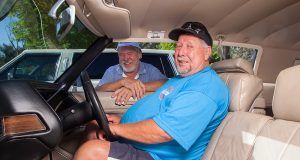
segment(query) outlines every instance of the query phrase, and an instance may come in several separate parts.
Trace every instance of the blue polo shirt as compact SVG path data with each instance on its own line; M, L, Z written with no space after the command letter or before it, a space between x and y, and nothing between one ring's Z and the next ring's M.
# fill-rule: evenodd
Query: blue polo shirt
M157 68L150 64L142 62L140 62L138 76L137 80L138 79L143 82L145 82L145 83L163 79L167 79L167 77L160 72ZM98 86L100 86L104 84L113 82L121 79L124 78L123 75L123 70L120 64L118 64L108 68L105 72L101 80L99 81Z
M187 77L176 76L168 81L154 93L145 97L130 107L121 119L121 123L132 123L149 119L153 119L157 125L161 128L173 138L172 141L156 144L145 144L127 140L121 140L125 143L132 144L134 147L147 152L156 160L199 160L202 156L214 131L225 117L228 111L229 99L229 91L227 87L211 67L207 67L195 74Z

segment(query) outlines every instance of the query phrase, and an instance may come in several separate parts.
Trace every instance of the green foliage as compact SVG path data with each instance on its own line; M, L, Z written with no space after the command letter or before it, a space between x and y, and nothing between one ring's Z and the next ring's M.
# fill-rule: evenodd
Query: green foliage
M231 46L226 46L229 47L226 57L230 58L231 59L239 58L240 57L247 60L248 61L253 64L254 64L256 57L257 50L255 49L247 48L243 47Z
M62 42L58 42L55 35L56 31L56 21L47 15L51 7L57 0L40 1L42 0L35 0L37 7L33 4L32 0L23 0L17 2L10 15L17 18L17 21L13 22L10 26L15 37L17 41L24 41L24 48L28 49L32 49L51 48L87 48L97 37L90 32L83 26L78 19L74 20L76 21L73 27L68 35L64 39ZM41 14L42 22L41 22L39 13L38 8ZM43 35L46 42L44 45L43 39ZM40 27L42 23L42 28Z
M159 45L159 49L166 50L175 50L176 44L174 43L160 43Z
M213 45L212 48L212 53L209 60L210 64L214 63L215 62L220 61L220 57L218 53L218 47L215 45Z
M149 42L151 43L140 43L140 47L144 49L159 49L159 43L155 43Z
M35 15L34 11L31 5L30 1L29 1L23 0L25 1L18 1L15 5L13 10L11 11L10 15L18 19L14 22L10 24L11 29L12 27L12 32L16 39L17 40L21 41L25 41L24 46L26 48L31 48L35 45L36 47L41 48L42 42L37 31L36 30L38 27L38 20L36 16L27 16L30 15Z

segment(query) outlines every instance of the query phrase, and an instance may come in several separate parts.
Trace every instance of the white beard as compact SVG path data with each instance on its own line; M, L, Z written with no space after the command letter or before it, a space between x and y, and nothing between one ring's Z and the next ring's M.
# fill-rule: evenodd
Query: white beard
M137 68L134 66L126 68L123 64L121 65L124 72L132 72Z
M132 61L124 61L120 63L122 67L123 71L123 72L127 72L128 73L132 72L136 70L138 66L138 64L134 64L134 65L130 67L127 67L123 64L126 63L135 63Z
M191 67L189 65L189 67L185 69L179 68L181 67L176 67L180 75L185 74L191 71Z

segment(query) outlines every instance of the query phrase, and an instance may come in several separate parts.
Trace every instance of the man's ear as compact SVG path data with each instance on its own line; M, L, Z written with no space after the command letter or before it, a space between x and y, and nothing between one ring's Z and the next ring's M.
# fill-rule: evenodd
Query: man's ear
M139 53L139 59L143 58L142 57L142 53Z
M205 56L204 54L205 58L204 56L205 60L205 61L209 61L209 57L211 56L212 52L212 50L210 46L206 48L205 51Z

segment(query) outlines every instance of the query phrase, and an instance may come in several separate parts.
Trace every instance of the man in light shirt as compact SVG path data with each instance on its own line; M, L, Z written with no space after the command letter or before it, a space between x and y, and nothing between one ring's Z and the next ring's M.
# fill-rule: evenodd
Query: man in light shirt
M136 99L140 99L144 96L145 92L152 92L159 88L162 84L166 82L167 77L160 72L157 68L150 64L139 61L142 57L142 52L139 43L133 42L119 42L117 48L119 59L119 64L112 66L106 70L96 89L98 91L114 91L113 97L116 97L116 103L120 105L126 103L131 96Z

